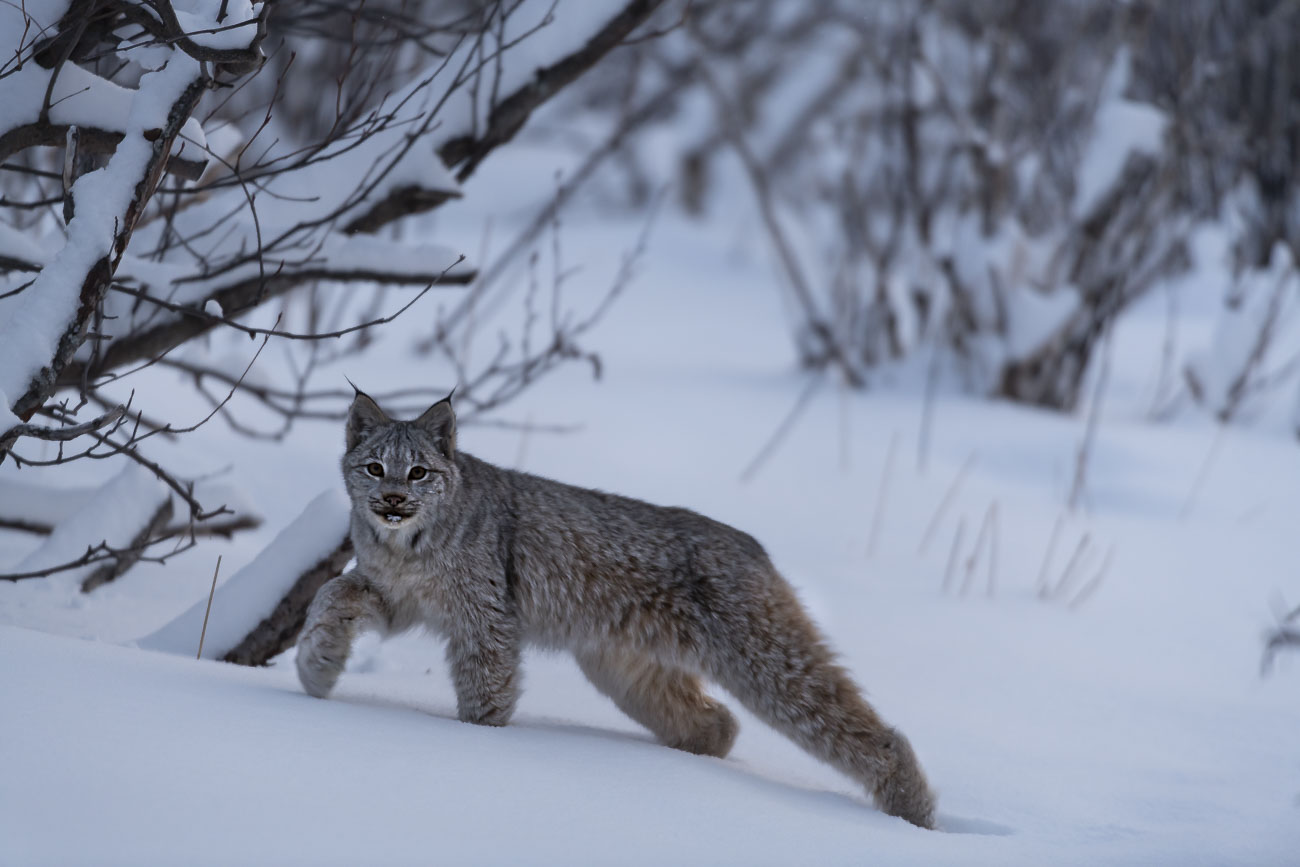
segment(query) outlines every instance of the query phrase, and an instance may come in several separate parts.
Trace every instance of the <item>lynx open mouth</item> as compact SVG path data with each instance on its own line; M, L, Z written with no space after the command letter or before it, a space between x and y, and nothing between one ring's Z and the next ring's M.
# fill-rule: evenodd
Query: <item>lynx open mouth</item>
M392 526L398 526L411 516L394 511L383 511L375 510L375 514L380 517L383 521Z

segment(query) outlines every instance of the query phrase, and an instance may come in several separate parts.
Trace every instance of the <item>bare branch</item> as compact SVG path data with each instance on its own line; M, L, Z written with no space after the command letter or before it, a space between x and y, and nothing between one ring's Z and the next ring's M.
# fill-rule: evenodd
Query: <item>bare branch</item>
M22 437L27 437L50 441L67 441L114 424L126 414L127 410L125 406L119 405L111 410L84 423L57 428L53 428L29 424L16 425L0 435L0 440L15 440Z

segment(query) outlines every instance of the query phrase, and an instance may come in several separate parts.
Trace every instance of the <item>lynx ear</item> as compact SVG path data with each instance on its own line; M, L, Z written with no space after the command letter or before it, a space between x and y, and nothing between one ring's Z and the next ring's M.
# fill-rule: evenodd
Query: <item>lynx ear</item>
M356 447L372 430L391 421L374 400L358 389L350 408L346 428L346 446L349 451Z
M454 455L456 447L456 423L451 401L452 393L432 406L413 422L431 434L437 442L437 448L449 459Z

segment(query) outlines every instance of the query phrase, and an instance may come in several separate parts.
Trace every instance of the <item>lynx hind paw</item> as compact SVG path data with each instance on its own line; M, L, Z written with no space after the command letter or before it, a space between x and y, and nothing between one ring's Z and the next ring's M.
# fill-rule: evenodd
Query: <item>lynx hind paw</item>
M297 668L299 679L305 691L315 698L326 698L337 682L346 662L347 648L329 639L327 630L317 627L304 636L298 645Z
M703 710L694 722L693 730L689 734L664 742L670 747L698 755L725 758L734 744L740 727L735 718L725 706L711 699L707 699Z

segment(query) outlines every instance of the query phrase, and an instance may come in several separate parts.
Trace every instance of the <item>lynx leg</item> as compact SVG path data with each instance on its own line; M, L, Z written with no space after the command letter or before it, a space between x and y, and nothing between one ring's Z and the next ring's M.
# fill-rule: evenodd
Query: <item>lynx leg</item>
M724 613L730 634L712 642L715 660L705 662L711 674L752 712L817 757L863 783L878 807L884 812L925 828L934 828L935 799L907 738L879 718L847 673L832 661L832 654L784 581L778 581L763 598Z
M580 668L596 688L611 698L619 709L654 733L664 745L696 754L723 757L730 751L738 731L738 724L726 707L705 694L697 677L683 671L665 667L647 657L586 651L575 655Z
M321 587L308 610L306 621L298 642L297 669L304 690L313 697L324 698L331 691L343 669L357 634L368 629L388 630L392 627L390 608L378 590L360 573L352 571L330 581Z
M520 672L521 646L514 629L503 623L478 634L449 637L447 654L458 702L458 718L462 721L481 725L502 726L507 724L514 711L520 690Z

